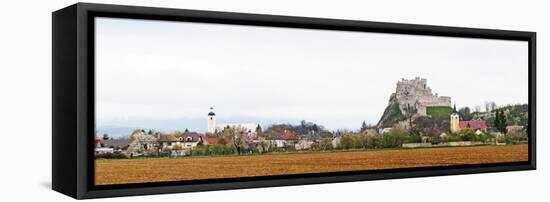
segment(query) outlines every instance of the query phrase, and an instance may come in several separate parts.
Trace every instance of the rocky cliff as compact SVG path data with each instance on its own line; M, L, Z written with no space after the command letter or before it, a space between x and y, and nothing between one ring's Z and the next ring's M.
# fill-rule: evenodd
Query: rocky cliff
M400 109L400 105L394 93L390 97L389 103L384 112L377 125L378 128L382 128L393 127L393 125L405 119L404 115Z

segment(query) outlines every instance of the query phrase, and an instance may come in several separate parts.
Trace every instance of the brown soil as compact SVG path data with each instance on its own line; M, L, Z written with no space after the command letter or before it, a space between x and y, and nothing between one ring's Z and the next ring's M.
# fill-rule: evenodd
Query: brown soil
M316 152L297 154L278 154L246 156L194 157L151 159L100 160L96 160L96 170L95 181L96 185L122 184L135 183L191 180L204 179L278 175L348 171L420 167L494 163L528 161L528 145L524 145L500 146L456 147L438 148L355 151Z

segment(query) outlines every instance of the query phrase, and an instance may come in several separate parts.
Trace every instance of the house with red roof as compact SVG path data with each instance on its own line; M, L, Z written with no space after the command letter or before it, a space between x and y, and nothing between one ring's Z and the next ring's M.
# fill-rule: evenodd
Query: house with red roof
M178 138L171 134L159 134L157 140L160 146L160 149L171 149L173 145L177 144L179 143Z
M519 132L524 130L524 127L520 125L509 125L511 126L506 126L507 135L508 134L515 132Z
M290 130L284 130L281 136L282 141L283 140L290 141L297 141L298 139L298 138L295 134L295 133Z
M487 125L485 121L483 120L473 120L469 121L460 121L459 126L461 129L465 128L469 128L477 130L478 129L482 130L486 130L487 129Z
M270 144L275 146L278 148L283 148L287 146L294 146L298 140L298 138L294 132L290 130L286 129L281 133L281 134L275 137L270 139Z
M186 132L182 134L182 136L177 140L183 145L184 149L190 148L193 148L203 143L203 137L206 135L195 132Z
M487 132L487 127L488 129L486 122L483 120L477 119L479 120L461 121L459 123L459 128L462 129L469 128L474 130L478 135L483 132Z
M113 139L101 140L101 144L105 147L114 148L116 152L117 151L119 152L121 151L129 146L132 140L129 138L116 138L118 139Z
M202 139L202 143L206 145L211 144L219 144L223 143L224 139L223 138L215 137L210 137L206 135L201 136Z

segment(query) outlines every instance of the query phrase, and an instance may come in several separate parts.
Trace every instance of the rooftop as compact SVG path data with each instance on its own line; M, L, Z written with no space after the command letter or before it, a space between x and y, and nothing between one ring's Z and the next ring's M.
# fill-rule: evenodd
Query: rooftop
M487 125L485 121L483 120L472 120L470 121L460 121L459 123L459 127L462 128L482 129L486 129L487 127Z

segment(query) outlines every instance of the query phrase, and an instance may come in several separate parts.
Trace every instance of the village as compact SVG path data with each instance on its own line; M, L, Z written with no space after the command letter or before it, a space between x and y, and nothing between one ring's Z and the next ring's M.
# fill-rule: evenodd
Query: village
M153 130L135 129L128 137L118 138L109 138L108 134L97 134L95 138L95 158L125 158L236 155L257 155L270 153L313 152L340 150L364 150L394 148L455 147L464 146L520 144L528 142L527 105L511 105L499 107L493 102L486 103L484 112L478 106L473 109L466 107L457 109L456 104L451 107L451 98L447 96L439 96L433 93L426 79L417 78L409 80L403 79L397 82L396 91L391 96L387 107L377 125L370 125L364 122L358 125L358 130L343 130L329 131L322 126L305 120L297 124L272 124L263 129L259 123L243 123L235 124L217 123L215 110L212 106L206 117L207 127L205 133L185 129L168 133Z

